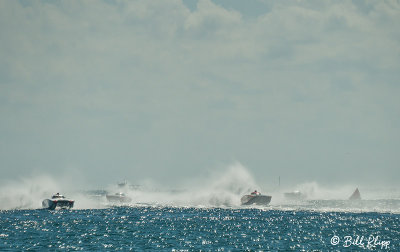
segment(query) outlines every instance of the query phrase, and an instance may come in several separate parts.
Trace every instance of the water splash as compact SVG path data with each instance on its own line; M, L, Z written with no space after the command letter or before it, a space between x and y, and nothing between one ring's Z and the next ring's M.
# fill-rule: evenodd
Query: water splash
M42 208L42 201L47 198L51 197L55 193L59 192L69 198L75 200L75 208L100 208L101 204L95 200L89 197L84 193L77 191L77 187L74 180L69 178L68 176L53 177L49 175L38 175L29 177L21 178L11 181L9 181L0 187L0 210L21 209L37 209Z
M171 188L163 186L155 181L150 180L142 181L139 186L133 186L128 184L121 186L114 184L105 187L105 189L81 190L77 183L86 184L82 178L79 182L67 176L53 177L48 175L34 176L10 181L0 186L0 210L17 209L40 209L42 200L49 197L53 194L59 192L70 198L75 200L74 209L98 209L113 206L106 199L106 193L123 192L133 200L129 203L120 204L126 206L136 206L140 205L183 207L204 207L208 208L219 207L241 208L239 199L244 195L256 189L265 194L273 196L269 207L258 207L266 210L277 209L281 210L344 211L349 212L368 211L399 213L400 209L400 188L374 188L365 186L351 185L322 186L315 182L307 182L273 191L265 191L257 183L255 178L247 168L238 162L231 165L219 168L202 177L185 179L182 183ZM283 197L283 193L292 191L298 190L305 194L306 198L300 201L289 201ZM359 187L363 200L359 202L349 202L348 198L357 186Z
M57 191L59 187L54 179L49 176L45 175L35 177L27 178L21 178L17 180L13 181L9 181L5 184L0 187L0 209L30 209L39 208L41 205L41 201L46 197Z
M241 196L259 187L250 172L240 163L236 163L227 167L212 172L205 177L196 179L189 179L177 187L182 189L170 189L154 188L150 188L149 184L155 186L147 181L145 186L133 189L124 189L124 193L135 200L138 204L153 204L177 206L239 206Z

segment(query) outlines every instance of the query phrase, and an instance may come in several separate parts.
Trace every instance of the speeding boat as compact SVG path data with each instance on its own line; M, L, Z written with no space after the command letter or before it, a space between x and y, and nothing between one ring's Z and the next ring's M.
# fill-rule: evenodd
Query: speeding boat
M272 196L262 195L259 192L255 191L248 195L244 195L241 199L241 204L244 205L253 205L251 204L260 205L267 205L270 203Z
M74 204L74 200L68 199L64 196L58 193L56 193L50 198L52 199L46 199L42 201L42 204L43 208L51 210L57 209L55 208L68 209L73 208Z
M123 193L121 192L113 194L107 194L106 197L109 202L116 203L127 203L131 201L131 198L127 196Z
M304 194L299 191L292 191L294 192L290 192L284 193L284 195L285 199L290 200L303 200L307 197Z

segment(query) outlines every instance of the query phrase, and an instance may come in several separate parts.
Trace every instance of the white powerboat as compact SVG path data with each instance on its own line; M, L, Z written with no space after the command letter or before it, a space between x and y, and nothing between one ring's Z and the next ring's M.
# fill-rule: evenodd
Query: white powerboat
M68 199L64 196L58 193L56 193L50 198L52 199L46 199L42 201L42 207L51 210L57 209L55 208L68 209L73 208L74 204L74 200Z
M244 205L253 205L251 204L260 205L267 205L270 203L272 196L262 195L259 192L255 191L248 195L244 195L241 199L241 204Z
M106 197L109 202L116 203L127 203L131 202L132 199L124 194L125 193L120 192L119 193L111 194L107 194Z

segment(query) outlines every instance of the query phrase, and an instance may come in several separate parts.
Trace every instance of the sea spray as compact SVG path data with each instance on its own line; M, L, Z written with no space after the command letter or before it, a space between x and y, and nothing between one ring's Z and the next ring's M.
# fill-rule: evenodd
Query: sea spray
M42 176L20 178L16 180L10 181L0 187L0 209L32 209L39 208L44 197L48 197L55 192L60 189L55 179L49 176L45 175L40 175Z
M194 179L189 177L184 183L176 186L183 189L173 189L171 190L159 188L150 188L145 186L132 189L122 188L118 188L138 203L147 204L157 204L175 206L205 206L209 207L228 206L239 206L241 196L250 192L255 189L260 189L249 171L240 163L236 163L227 167L212 172L205 177Z
M48 175L37 175L35 176L25 177L9 181L3 185L0 186L0 210L21 209L38 209L42 208L42 200L50 198L54 193L59 193L69 198L75 200L74 208L77 209L98 208L102 208L103 204L96 199L89 197L84 191L80 190L75 181L67 176L62 176L56 177Z
M116 205L106 200L106 194L123 192L133 200L120 205L133 207L140 206L205 207L209 208L218 207L227 207L240 208L240 197L256 189L264 194L273 196L271 202L266 209L292 210L297 209L323 211L369 211L398 213L400 209L400 188L370 187L363 185L337 185L333 186L321 185L316 182L308 182L282 188L278 190L264 190L271 185L259 184L248 168L239 163L234 164L216 169L200 177L183 179L182 182L171 187L166 187L156 181L149 179L140 182L136 181L135 185L127 184L121 187L114 183L104 187L100 186L86 190L80 189L88 185L82 177L77 181L68 176L59 176L41 175L26 177L6 182L0 185L0 210L19 209L40 209L42 200L48 198L53 194L58 192L75 201L74 209L95 209L106 208ZM300 201L289 201L284 198L284 192L288 192L298 190L305 194L306 198ZM357 186L359 187L363 200L359 202L349 202L348 198Z

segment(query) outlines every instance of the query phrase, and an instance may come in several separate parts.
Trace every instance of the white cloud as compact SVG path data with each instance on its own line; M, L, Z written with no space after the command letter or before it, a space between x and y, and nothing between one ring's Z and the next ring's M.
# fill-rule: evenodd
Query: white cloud
M45 140L43 154L35 151L37 166L44 164L45 155L54 155L54 145L58 142L67 142L65 149L72 153L68 157L61 155L60 159L93 169L102 163L113 163L117 157L119 166L148 166L148 173L142 171L142 176L159 173L159 166L166 166L176 174L189 166L193 169L219 161L236 158L257 167L265 166L290 168L303 155L322 151L317 145L326 143L328 150L334 152L347 147L355 149L361 145L356 141L365 139L362 148L366 154L377 150L373 143L380 142L387 149L395 149L398 145L399 107L396 84L399 76L399 32L395 25L400 19L398 3L374 1L363 4L350 2L267 2L265 14L252 18L244 18L238 10L227 8L209 0L201 0L192 12L179 0L173 1L117 1L113 2L89 1L32 2L0 1L0 52L2 56L0 60L0 115L8 121L0 127L0 135L6 135L6 144L17 145L23 142L16 137L24 131L28 142L49 134L56 140ZM297 153L293 150L291 163L278 160L285 157L285 146L292 143L306 146ZM70 135L80 144L82 150L101 157L98 162L80 156L73 146ZM112 150L101 146L93 147L93 140L116 146ZM16 166L12 158L4 158L3 165ZM131 158L121 155L127 150L139 153ZM393 167L399 159L388 154L387 158ZM17 146L3 155L17 156ZM34 152L30 147L23 147L24 156ZM265 155L265 151L277 154L271 161ZM317 169L323 164L316 161L308 165ZM341 144L334 141L337 137L349 138ZM29 167L29 162L22 159L20 166ZM53 133L66 131L65 136Z
M241 25L240 24L242 21L241 14L235 11L230 11L223 8L215 4L209 0L199 0L197 6L197 10L189 15L185 23L185 29L199 29L199 27L206 28L207 32L213 31L215 29L220 31L221 27Z

